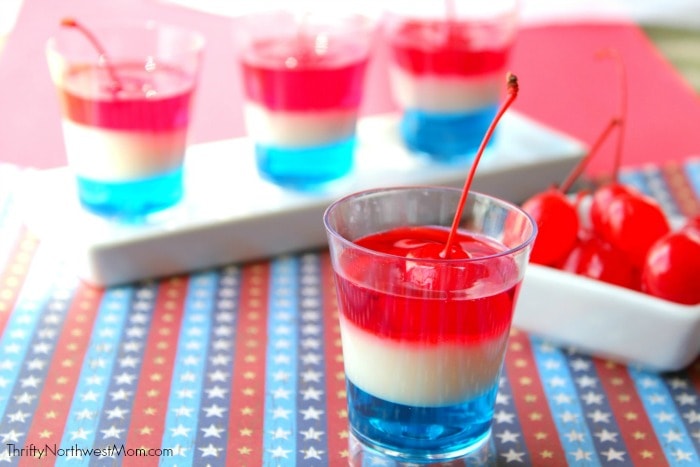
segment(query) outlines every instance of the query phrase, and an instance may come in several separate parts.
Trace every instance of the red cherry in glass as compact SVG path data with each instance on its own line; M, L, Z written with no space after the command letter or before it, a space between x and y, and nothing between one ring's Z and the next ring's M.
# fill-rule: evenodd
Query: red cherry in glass
M563 263L562 269L569 272L611 284L637 290L639 289L639 271L627 260L626 256L598 237L591 235L579 241Z
M647 253L654 242L670 231L670 227L663 211L654 199L639 193L622 193L614 197L610 202L606 210L602 213L598 233L603 239L610 243L612 247L624 253L632 264L639 268L643 267Z
M678 231L669 233L654 243L649 252L642 273L642 291L651 295L678 303L690 305L700 304L700 289L697 275L700 271L700 231L693 228L685 228Z
M576 243L579 227L578 213L575 205L559 190L552 188L534 196L523 203L522 207L534 220L538 227L538 234L533 247L530 258L533 263L550 266L560 263L569 253Z

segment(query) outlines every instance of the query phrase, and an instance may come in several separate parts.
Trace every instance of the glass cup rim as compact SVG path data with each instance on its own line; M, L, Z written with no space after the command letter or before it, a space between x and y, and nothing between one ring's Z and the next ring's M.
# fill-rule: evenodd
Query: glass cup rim
M169 31L178 33L188 38L189 46L181 50L178 55L202 51L206 44L205 36L198 30L187 26L183 26L159 20L149 19L142 20L134 19L115 19L109 20L99 19L90 21L84 25L99 36L99 31L127 31L131 30L148 31ZM66 28L61 27L46 40L46 50L61 55L62 53L59 47L59 38L67 33Z
M344 196L331 203L326 209L323 215L323 222L327 233L340 242L343 246L352 248L372 256L394 260L408 260L405 256L382 252L358 245L353 241L348 239L334 228L331 224L330 218L332 211L342 204L353 199L378 194L393 192L404 192L422 190L451 192L462 195L462 188L442 186L418 185L416 186L404 186L375 188L358 191ZM528 238L514 246L497 253L473 258L411 258L410 261L428 264L459 264L483 262L492 259L516 255L524 250L534 243L538 230L537 225L532 216L515 203L487 194L477 191L470 190L468 196L477 196L499 204L525 217L532 229Z

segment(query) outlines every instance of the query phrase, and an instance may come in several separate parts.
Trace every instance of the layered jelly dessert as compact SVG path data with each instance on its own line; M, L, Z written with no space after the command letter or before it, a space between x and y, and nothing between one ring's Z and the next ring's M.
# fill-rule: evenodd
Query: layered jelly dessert
M242 58L243 76L246 100L245 109L246 124L249 134L255 142L257 166L262 176L280 185L296 188L308 188L342 177L352 169L356 140L355 131L368 55L367 48L355 39L331 35L326 36L264 39L254 42L247 47Z
M56 81L62 110L64 137L68 161L77 176L80 201L86 208L101 215L122 217L139 216L170 207L179 201L183 194L182 167L186 146L186 138L195 79L179 69L152 63L146 66L142 63L114 63L112 75L104 66L85 65L68 68Z
M403 111L400 127L402 139L410 150L429 155L444 162L461 161L473 156L497 110L513 36L512 21L490 21L431 19L406 19L396 23L388 32L391 53L390 70L391 86L395 101Z
M489 436L499 378L521 275L512 257L500 254L506 249L503 245L479 235L460 233L457 238L460 251L465 252L461 259L439 260L437 255L445 244L448 233L443 227L405 227L370 235L355 241L358 246L387 255L363 255L353 249L340 256L336 276L350 421L355 437L362 443L382 450L413 454L418 458L473 449ZM386 268L368 267L368 261L384 261Z

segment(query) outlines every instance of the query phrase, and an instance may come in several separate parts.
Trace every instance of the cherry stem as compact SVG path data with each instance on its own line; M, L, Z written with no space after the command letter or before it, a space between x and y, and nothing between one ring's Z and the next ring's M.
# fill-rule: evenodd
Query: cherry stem
M508 73L507 78L507 96L490 125L482 141L472 164L463 188L462 192L447 240L444 248L439 255L442 258L447 258L451 250L463 212L473 179L478 165L487 145L491 138L500 119L516 98L518 94L519 88L517 77L513 73Z
M93 46L96 50L101 58L113 83L113 91L117 92L124 88L123 87L122 83L117 74L115 69L107 55L106 51L98 39L89 29L73 18L63 18L60 23L63 27L74 28L81 32Z
M592 158L598 151L613 130L621 124L621 120L618 118L612 118L598 138L591 147L589 151L578 163L558 188L561 193L567 193L574 183L582 173Z
M625 132L628 102L628 83L626 67L624 61L619 53L616 49L604 49L597 54L603 58L610 58L614 59L617 65L619 90L619 103L618 116L620 129L618 137L617 146L613 168L612 179L616 184L619 180L619 174L622 160Z

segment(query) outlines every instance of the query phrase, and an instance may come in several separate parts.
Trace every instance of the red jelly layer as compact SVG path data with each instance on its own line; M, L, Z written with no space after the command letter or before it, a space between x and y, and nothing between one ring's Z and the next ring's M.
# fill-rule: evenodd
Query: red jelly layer
M341 313L355 325L379 337L430 344L445 342L464 343L476 343L498 337L509 330L519 283L503 291L503 284L514 276L516 266L510 257L497 257L486 262L474 261L448 265L439 262L428 266L393 256L379 257L349 251L339 258L343 272L336 277L340 300L339 305ZM425 247L432 244L445 245L447 229L426 227L396 229L360 239L357 244L373 250L404 257L413 254L423 258L426 251L439 252L440 248ZM473 259L502 252L504 247L463 233L457 239L459 244ZM488 282L492 286L482 286L480 292L458 292L472 287L477 281L481 284ZM393 292L387 293L388 284L392 284ZM376 267L382 263L382 270Z
M114 67L120 82L117 86L104 67L86 66L76 67L68 71L58 92L64 116L70 120L80 124L116 130L155 131L168 131L187 128L189 121L189 112L193 91L193 79L177 69L159 66L147 72L142 64L115 64Z
M505 69L509 54L510 44L504 43L502 29L495 24L460 21L449 22L443 21L421 21L413 20L401 24L391 37L391 50L395 61L398 66L415 75L436 74L466 76L474 76L499 72Z
M318 50L303 42L277 41L270 40L256 43L245 54L242 62L244 86L247 98L271 110L284 111L310 111L334 109L356 109L361 102L364 73L367 63L367 55L359 46L349 43L333 43L333 47Z

